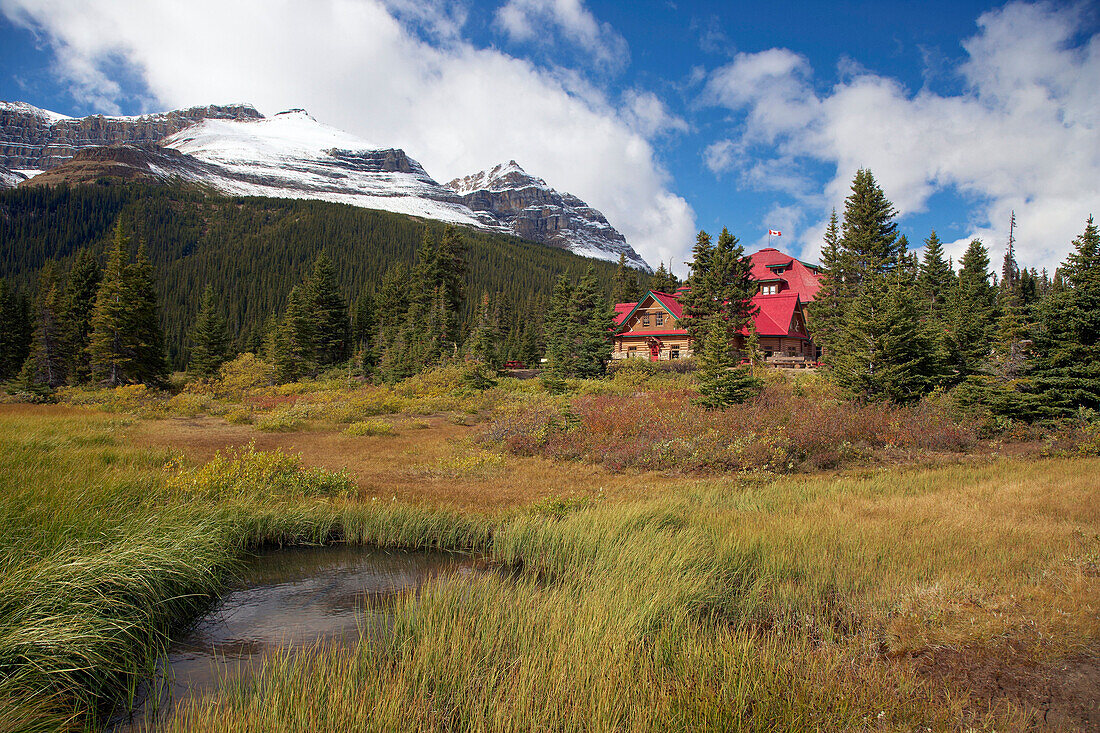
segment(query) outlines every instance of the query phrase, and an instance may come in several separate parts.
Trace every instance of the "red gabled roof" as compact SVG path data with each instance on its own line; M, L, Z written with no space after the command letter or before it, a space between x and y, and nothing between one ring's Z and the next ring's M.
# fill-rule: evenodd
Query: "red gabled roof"
M773 248L766 248L749 255L752 262L751 277L756 280L782 280L786 286L780 291L797 293L803 303L813 302L820 287L819 277L810 267L798 260ZM783 266L785 271L777 274L772 268Z
M637 303L619 303L614 306L615 314L615 319L614 323L615 327L619 326L633 310L637 305Z
M778 294L766 295L759 294L753 297L752 302L756 307L756 312L754 316L754 324L759 335L772 337L779 336L795 338L805 338L804 334L792 330L792 323L796 311L800 306L801 302L797 293L785 291ZM749 331L746 327L741 329L740 333L744 336L748 335Z
M682 306L676 296L674 295L658 291L650 291L654 298L662 304L677 319L683 318Z

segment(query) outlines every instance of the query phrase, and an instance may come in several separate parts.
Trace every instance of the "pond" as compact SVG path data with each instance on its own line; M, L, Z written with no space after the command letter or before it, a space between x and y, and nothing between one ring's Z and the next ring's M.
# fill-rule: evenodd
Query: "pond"
M115 721L114 731L143 730L139 722L155 714L162 723L178 703L212 693L222 677L245 674L266 654L310 646L318 642L351 643L387 625L387 608L398 595L415 589L433 577L445 574L469 574L483 571L484 565L472 557L442 552L402 552L340 545L320 547L298 547L269 551L250 557L239 573L237 582L196 622L174 639L160 667L162 678L147 686L145 702L132 717Z

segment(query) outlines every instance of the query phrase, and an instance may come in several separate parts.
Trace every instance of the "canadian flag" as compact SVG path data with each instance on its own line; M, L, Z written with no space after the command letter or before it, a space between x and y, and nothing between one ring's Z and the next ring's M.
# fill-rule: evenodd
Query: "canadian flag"
M781 232L778 230L773 230L769 229L769 235L772 236L781 236Z

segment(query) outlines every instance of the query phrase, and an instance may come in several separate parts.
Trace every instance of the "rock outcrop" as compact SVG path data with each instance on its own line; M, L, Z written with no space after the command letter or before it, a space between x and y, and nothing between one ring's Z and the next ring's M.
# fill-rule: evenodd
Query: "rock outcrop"
M117 180L181 181L200 184L229 195L322 199L503 232L598 259L617 261L622 254L631 266L648 271L652 270L601 213L575 196L553 190L543 180L527 174L514 162L442 185L402 150L374 145L315 120L305 110L295 109L266 117L249 105L208 106L133 117L67 117L19 102L0 102L0 188L60 183L83 184Z
M78 118L70 118L22 103L0 102L0 165L13 170L47 170L68 161L81 149L127 143L153 143L205 119L262 119L263 115L250 105L214 105L132 117L111 117L100 115Z
M602 213L571 194L559 192L548 186L544 180L527 174L514 160L488 170L450 181L445 186L458 194L463 203L487 221L492 220L505 223L519 237L569 250L586 256L615 260L625 254L627 265L652 272L650 267L627 242L624 236L609 223Z

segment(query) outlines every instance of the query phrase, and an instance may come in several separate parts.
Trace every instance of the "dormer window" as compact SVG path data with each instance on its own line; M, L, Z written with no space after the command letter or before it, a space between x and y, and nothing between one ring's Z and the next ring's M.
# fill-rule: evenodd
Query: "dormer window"
M766 295L773 295L778 293L779 287L777 283L770 283L768 284L763 284L761 287L761 294Z

